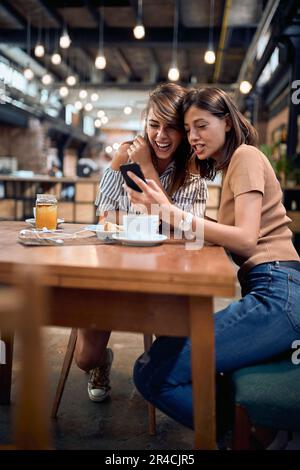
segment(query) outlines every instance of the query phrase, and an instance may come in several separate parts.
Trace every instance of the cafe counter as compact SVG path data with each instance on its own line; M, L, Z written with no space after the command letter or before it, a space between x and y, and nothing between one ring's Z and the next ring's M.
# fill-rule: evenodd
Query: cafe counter
M96 221L94 202L99 183L99 178L62 177L58 178L45 175L22 176L0 175L0 220L22 220L33 217L33 208L38 193L47 193L55 195L58 201L58 216L68 222L91 223L95 223Z

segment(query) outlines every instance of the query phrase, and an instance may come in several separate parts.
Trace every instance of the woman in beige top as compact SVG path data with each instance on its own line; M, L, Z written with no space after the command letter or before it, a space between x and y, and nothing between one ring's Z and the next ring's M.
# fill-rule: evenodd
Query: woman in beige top
M184 231L204 234L204 241L224 246L231 254L240 267L238 275L242 290L242 298L216 314L215 321L216 369L218 373L230 371L268 359L289 349L295 339L300 338L300 260L291 240L292 234L288 227L289 220L281 201L282 194L279 183L268 160L256 147L256 131L241 114L227 94L216 87L190 91L183 103L184 121L189 142L197 157L201 175L211 179L219 169L224 173L218 222L193 216L172 205L154 181L148 180L146 184L132 174L129 174L144 192L139 193L127 188L132 203L143 204L149 212L152 204L161 204L162 219L173 219L173 224ZM160 337L153 344L151 349L137 360L134 372L135 385L145 398L167 414L188 427L193 428L191 375L190 364L190 340L186 338L174 338Z

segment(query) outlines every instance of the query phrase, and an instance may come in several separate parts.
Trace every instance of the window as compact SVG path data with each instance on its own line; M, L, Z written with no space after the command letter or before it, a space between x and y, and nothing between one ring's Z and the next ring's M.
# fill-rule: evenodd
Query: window
M68 104L66 105L65 116L65 121L67 125L72 125L72 116L74 109L72 104Z
M259 79L257 83L260 86L264 86L270 79L273 74L277 68L279 64L279 49L280 48L276 47L273 52L268 62L264 68Z
M83 121L83 132L88 135L91 136L93 136L95 132L94 123L94 119L90 116L84 116Z
M261 58L265 50L270 38L270 31L267 31L264 35L259 38L257 45L257 50L256 59L259 61Z

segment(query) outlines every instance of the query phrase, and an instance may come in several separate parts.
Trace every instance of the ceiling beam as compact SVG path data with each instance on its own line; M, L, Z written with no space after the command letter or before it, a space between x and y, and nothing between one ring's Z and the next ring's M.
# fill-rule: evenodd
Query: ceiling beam
M128 79L132 79L136 78L136 74L120 49L119 50L118 48L114 50L116 56L122 68L126 75L127 75Z
M84 6L88 11L94 20L98 29L101 19L101 15L97 9L94 6L90 0L85 0L84 4L79 6ZM121 66L125 72L127 76L131 76L134 77L135 75L124 57L117 49L116 54ZM51 15L55 17L55 19L59 22L62 27L63 25L63 19L51 8L47 5L45 0L40 0L38 1L44 5L47 9ZM89 66L91 71L94 65L94 60L82 47L81 49ZM113 78L106 70L101 73L103 74L105 80L112 80ZM104 19L103 20L103 24L104 28L106 27Z
M16 11L8 2L4 0L1 4L10 15L13 16L16 21L23 27L27 35L27 20ZM39 4L47 15L52 17L58 25L62 25L62 19L45 4L47 3L43 0L39 0ZM50 66L50 70L53 76L60 80L63 78L64 74L54 66L53 68L51 63L50 65L50 57L48 57L49 62ZM36 57L32 58L39 64L43 67L47 67L45 57L41 59ZM73 70L66 65L70 71L70 73L73 73ZM31 40L32 44L35 43ZM26 47L25 45L22 47Z
M90 70L94 78L95 77L100 74L104 81L105 80L114 80L114 77L107 71L107 67L103 70L97 70L95 67L95 57L89 52L84 48L81 48L81 50L86 57L87 62L88 61L90 67L89 71Z
M57 24L59 28L63 28L65 22L63 18L53 7L53 3L51 0L51 7L47 0L38 0L38 2L48 16L50 16ZM84 75L78 67L71 64L63 60L62 64L62 65L68 69L70 74L74 73L79 76L80 80L84 78ZM53 52L56 50L57 34L57 29L55 37L53 44L53 39L49 28L48 38L49 36L49 43L50 51ZM34 41L33 34L37 32L33 30L31 31L33 45L37 41ZM64 54L61 53L62 59L64 59ZM54 28L50 30L55 32Z
M147 28L147 34L145 38L139 41L132 41L132 28L109 28L107 26L104 30L105 46L141 48L158 47L169 47L173 36L173 28ZM207 39L210 28L187 28L183 27L180 36L178 45L182 48L198 48L207 44ZM98 28L68 28L69 35L71 36L73 46L82 47L98 47L99 39L99 33ZM255 28L247 27L232 28L232 35L230 43L230 47L237 47L248 46L249 36L251 39L255 32ZM0 42L21 47L25 47L26 43L26 31L20 30L0 30ZM49 44L54 50L57 40L57 30L53 28L49 30ZM38 30L32 27L32 43L35 43L38 37ZM216 38L220 33L220 28L216 28Z
M151 57L150 64L150 69L149 73L150 77L149 78L150 82L155 83L157 83L160 79L161 76L162 78L162 71L160 66L154 49L152 47L149 51Z
M217 53L216 61L213 78L213 82L218 82L221 73L223 62L223 56L227 41L228 29L229 17L231 8L232 0L225 0L224 12L222 16L222 26L221 31Z
M97 8L102 7L100 6L109 7L126 7L130 6L130 0L90 0L89 3L92 7ZM60 0L51 0L51 5L55 8L64 8L64 9L77 7L76 8L87 6L86 5L86 0L68 0L64 2Z
M98 41L97 50L99 46L99 27L101 20L103 23L103 28L105 28L106 24L104 19L97 9L92 5L92 1L90 0L85 0L85 7L88 11L96 23L98 31ZM103 81L110 80L114 80L114 78L107 70L107 66L105 69L100 72L101 71L95 70L94 71L93 76L96 78L100 73ZM95 58L90 54L86 53L91 59L94 65L96 57Z
M114 89L129 90L150 90L154 88L157 84L150 81L130 81L123 83L109 80L98 83L85 83L84 87L89 90L97 90L110 88ZM214 84L202 83L197 83L197 87L207 87L212 86L221 88L229 92L233 92L236 88L236 84L230 84L218 83ZM180 82L180 84L191 88L191 83L187 81L185 82ZM72 87L72 91L79 90L83 87L81 86L75 85L77 86ZM55 86L58 90L60 86L64 85L64 83L55 83Z
M197 78L195 73L193 73L193 67L191 65L190 55L188 50L185 50L184 52L185 56L186 68L189 72L189 79L191 82L192 77Z
M137 20L138 14L138 0L129 0L130 5L133 9Z
M51 1L51 6L48 4L46 0L38 0L38 2L48 16L50 16L57 24L57 26L62 28L63 26L63 19L53 8L52 2Z
M2 0L0 5L8 14L18 25L18 26L26 29L27 24L27 20L16 10L15 10L11 4L12 3L5 0Z
M149 52L151 55L151 59L154 63L155 65L158 69L158 75L162 74L161 73L160 65L157 57L156 52L154 49L150 49Z
M94 62L93 58L89 52L82 48L80 48L79 51L81 55L82 57L83 55L84 60L86 63L85 72L82 74L84 74L86 78L90 76L90 72L95 68L94 66ZM76 60L75 61L76 63Z
M101 17L101 15L97 9L93 6L91 1L90 0L86 0L85 3L85 7L93 18L97 25L98 27L101 20L101 18L103 22L104 27L105 26L105 22L103 17L102 19Z

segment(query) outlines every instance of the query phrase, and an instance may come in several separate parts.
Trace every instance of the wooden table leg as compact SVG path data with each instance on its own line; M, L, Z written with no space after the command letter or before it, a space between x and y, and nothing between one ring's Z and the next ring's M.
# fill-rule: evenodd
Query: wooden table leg
M1 341L3 341L5 345L5 349L6 363L0 365L0 405L9 405L10 403L11 390L12 372L13 349L14 339L14 333L10 330L9 332L2 328L1 333Z
M66 383L72 363L77 339L77 328L72 328L70 334L66 352L65 355L61 372L58 385L56 391L51 413L51 418L56 420L57 414L62 397Z
M191 354L191 359L193 390L194 424L195 434L195 448L198 449L212 450L216 449L215 396L215 366L214 343L213 301L212 297L200 297L190 296L190 302Z

